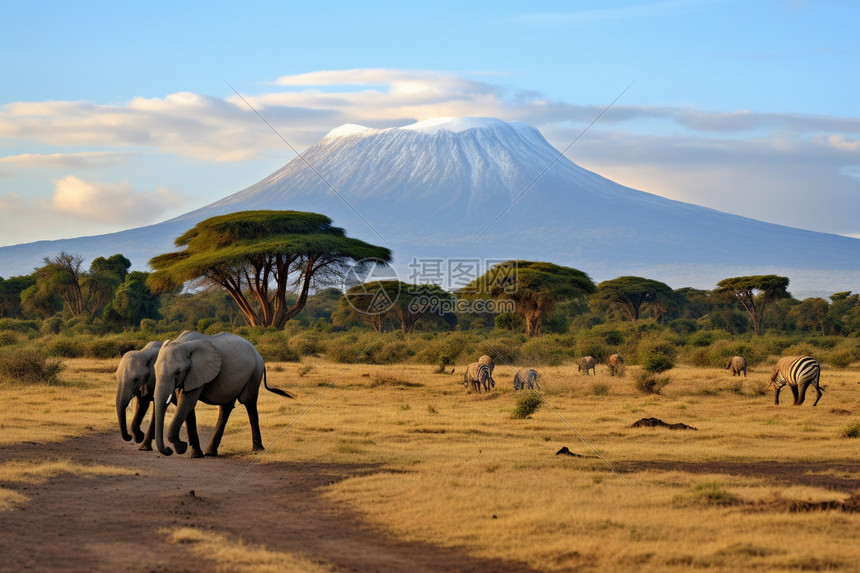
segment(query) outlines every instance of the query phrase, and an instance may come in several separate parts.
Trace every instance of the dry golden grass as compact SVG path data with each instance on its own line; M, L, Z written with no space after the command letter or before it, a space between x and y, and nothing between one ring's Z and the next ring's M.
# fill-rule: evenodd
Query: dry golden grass
M544 403L530 419L511 418L519 394L512 391L513 372L496 367L497 390L489 395L468 393L462 386L462 364L451 374L435 374L433 366L410 365L386 366L336 364L305 357L301 363L269 364L269 384L295 392L294 401L261 390L260 409L265 452L259 463L302 460L378 465L380 472L335 483L326 489L327 497L365 515L369 523L400 538L461 547L473 554L522 560L541 570L686 571L692 569L736 571L854 570L860 559L860 513L839 510L789 511L820 502L847 503L850 493L816 486L816 479L858 479L830 465L858 460L860 440L842 437L845 429L860 417L860 372L856 369L824 369L821 378L826 391L818 406L791 406L791 393L784 389L780 406L773 405L773 391L765 391L770 369L762 366L741 380L720 369L678 367L667 373L671 381L659 395L641 395L634 387L635 366L622 378L611 378L600 367L596 377L585 377L570 366L540 368ZM4 443L66 436L115 428L114 382L106 361L70 360L62 378L70 385L38 389L0 386ZM762 475L742 475L719 464L767 464L820 464L820 471L806 472L807 483L790 486ZM237 407L226 430L220 454L252 457L247 416ZM697 431L629 427L644 416L695 426ZM203 404L197 409L204 441L217 416L217 409ZM700 474L683 471L683 464L705 464ZM562 445L583 457L554 455ZM239 556L258 550L235 544ZM617 472L639 464L640 470Z
M251 546L241 541L234 541L223 535L188 527L183 527L170 530L161 530L170 543L188 544L194 553L209 560L213 560L218 564L215 570L220 572L287 573L325 573L335 570L328 564L315 561L297 555L271 551L261 547Z
M61 383L56 385L19 385L8 382L0 383L0 446L24 442L58 441L90 431L104 431L117 426L114 402L116 388L115 373L119 360L76 359L63 359L65 369L60 376Z

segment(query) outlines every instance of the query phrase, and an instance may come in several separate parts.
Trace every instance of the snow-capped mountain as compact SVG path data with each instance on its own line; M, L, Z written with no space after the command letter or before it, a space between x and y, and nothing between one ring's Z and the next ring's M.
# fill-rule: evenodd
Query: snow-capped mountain
M377 130L350 124L338 127L287 165L249 188L164 223L108 235L0 248L0 276L29 272L46 257L64 250L92 257L122 252L143 270L149 257L171 250L173 239L200 220L217 214L248 209L295 209L327 214L351 236L392 248L400 279L422 279L415 272L428 262L487 261L514 259L545 260L581 269L598 281L630 273L661 280L675 287L713 288L717 280L733 275L777 273L790 277L792 293L855 290L860 282L860 240L770 224L672 200L624 187L574 164L554 149L532 125L489 118L438 118L403 127Z

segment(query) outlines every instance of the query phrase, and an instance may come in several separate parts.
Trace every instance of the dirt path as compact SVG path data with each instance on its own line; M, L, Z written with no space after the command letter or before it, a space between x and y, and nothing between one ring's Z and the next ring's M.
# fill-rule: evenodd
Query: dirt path
M154 452L138 452L135 445L123 442L117 433L84 436L62 443L26 444L0 449L0 460L65 458L82 465L104 464L132 468L138 475L83 477L65 475L36 486L2 484L27 496L31 500L16 510L0 512L0 571L55 571L208 572L216 569L215 562L195 556L186 545L168 543L159 529L190 526L227 535L230 539L333 564L340 571L478 572L491 571L534 571L522 563L474 558L460 550L421 544L399 542L369 528L359 517L321 498L318 488L342 479L375 471L374 467L315 464L256 464L231 488L227 488L248 465L248 459L164 457Z

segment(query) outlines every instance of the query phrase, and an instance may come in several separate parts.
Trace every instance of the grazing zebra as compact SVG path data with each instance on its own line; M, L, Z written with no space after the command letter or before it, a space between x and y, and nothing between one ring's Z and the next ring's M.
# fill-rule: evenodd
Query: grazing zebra
M493 376L494 366L495 368L494 360L488 355L483 355L478 359L478 363L486 365L489 367L490 383L493 388L495 387L495 382Z
M595 376L596 374L596 360L591 356L586 356L581 359L578 363L578 371L585 371L585 375L589 374L590 369Z
M468 365L464 374L464 385L467 389L470 387L480 393L481 389L481 385L483 385L485 391L489 391L490 387L490 371L488 365L475 362Z
M742 371L745 378L746 376L747 364L745 359L740 356L733 356L726 364L725 369L731 369L734 378L735 375L739 376Z
M623 357L619 354L612 354L608 360L609 371L611 376L623 376L625 363Z
M773 370L770 381L775 387L775 404L779 404L779 393L783 386L789 385L795 398L794 405L801 405L804 401L807 389L810 384L814 385L817 392L817 398L812 406L816 406L822 395L822 391L819 386L820 374L820 365L812 356L788 356L779 359Z
M539 375L536 370L528 368L521 368L516 373L514 377L514 390L516 391L524 389L527 384L529 390L540 389L539 382L538 384Z

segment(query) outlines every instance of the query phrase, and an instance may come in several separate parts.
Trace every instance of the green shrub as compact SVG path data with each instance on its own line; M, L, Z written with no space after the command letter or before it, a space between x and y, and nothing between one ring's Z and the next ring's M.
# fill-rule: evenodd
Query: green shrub
M512 418L523 419L528 418L542 405L542 400L538 394L531 392L520 397L512 414Z
M286 334L279 332L268 332L260 336L255 345L258 351L265 361L292 362L298 362L300 358L299 354L288 346Z
M605 396L609 395L609 385L601 382L602 383L593 383L591 389L593 395L598 396Z
M578 356L593 356L598 363L604 363L612 353L610 347L609 347L601 341L592 339L581 339L576 346L576 351Z
M62 331L63 327L63 320L58 316L54 316L43 321L40 331L43 335L58 334Z
M0 353L0 379L13 383L34 384L57 384L59 380L58 375L64 368L63 363L57 359L47 357L45 353L37 349L29 348L27 349L3 349Z
M137 349L142 346L138 340L101 338L95 338L86 344L85 355L92 358L105 359L120 357L128 351Z
M564 362L573 358L572 350L573 352L572 344L565 344L563 341L569 338L549 335L545 335L540 337L531 339L525 342L519 349L518 356L520 361L536 366L544 365L553 366L559 366Z
M635 386L637 390L645 394L659 394L664 387L670 382L669 376L659 377L652 373L646 371L642 371L637 374L635 382Z
M54 356L68 358L78 358L85 355L85 347L83 343L76 338L62 336L55 338L48 343L46 348L47 352L50 356Z
M0 331L0 347L14 345L18 343L18 338L14 332L6 331Z
M307 332L303 332L290 337L288 344L290 348L302 356L314 355L322 352L323 347L320 341L319 335Z
M38 333L41 327L41 323L33 320L26 320L7 318L2 318L0 321L0 331L13 331L23 333Z
M853 361L853 357L851 352L845 351L839 351L835 352L831 352L826 361L826 362L831 365L838 368L844 368L849 366Z
M664 372L674 367L675 363L674 359L672 356L659 352L655 352L645 357L642 363L643 370L649 373L656 374Z
M404 341L393 341L374 346L370 354L370 359L373 363L382 364L393 364L405 361L410 355L414 353Z

